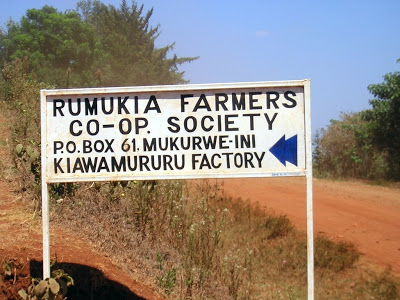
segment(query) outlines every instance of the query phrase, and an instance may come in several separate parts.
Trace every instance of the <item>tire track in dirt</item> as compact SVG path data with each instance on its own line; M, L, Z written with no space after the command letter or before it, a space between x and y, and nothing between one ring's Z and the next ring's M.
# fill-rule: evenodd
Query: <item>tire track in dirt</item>
M400 188L394 187L373 186L357 182L349 182L314 179L313 184L314 216L314 231L334 238L350 241L354 243L367 260L384 268L390 266L392 273L398 276L400 275ZM229 179L223 181L224 190L227 194L244 199L248 199L252 202L257 202L267 210L271 209L278 213L287 215L299 229L306 230L306 178L297 178L287 177L285 178L263 178Z

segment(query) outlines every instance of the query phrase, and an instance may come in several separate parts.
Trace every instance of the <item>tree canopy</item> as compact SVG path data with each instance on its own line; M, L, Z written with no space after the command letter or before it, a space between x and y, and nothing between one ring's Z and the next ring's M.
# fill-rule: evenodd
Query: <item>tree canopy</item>
M314 160L317 173L323 176L379 179L383 178L395 180L400 180L400 71L385 74L383 83L369 85L368 89L375 98L369 101L373 108L352 114L343 114L339 120L333 120L327 129L322 129L316 137L315 142Z
M91 69L95 61L96 38L92 26L84 22L77 12L60 13L54 8L46 5L41 9L31 9L27 11L26 15L22 17L19 23L13 22L9 22L7 26L7 30L1 37L0 57L2 67L6 62L10 62L17 58L21 58L28 57L30 63L35 73L39 80L59 86L63 86L67 85L67 69L73 70L78 76L75 83L85 85L89 84Z
M373 108L362 113L364 119L370 122L375 146L387 153L387 157L390 167L390 177L400 179L400 72L398 72L388 73L384 75L384 82L379 84L372 84L368 86L368 88L372 95L377 98L369 101ZM397 61L399 64L400 60Z
M153 11L143 12L143 5L139 7L134 1L130 6L123 0L119 8L112 5L107 6L99 1L84 0L79 2L75 11L60 12L56 9L47 5L40 9L29 9L19 22L10 21L4 30L0 31L0 68L17 58L28 57L32 69L38 80L60 87L109 86L139 85L144 84L174 84L186 82L184 78L184 73L177 70L180 65L196 59L191 57L179 58L175 55L169 55L173 49L174 43L158 49L155 45L155 41L159 34L159 26L151 27L150 21Z

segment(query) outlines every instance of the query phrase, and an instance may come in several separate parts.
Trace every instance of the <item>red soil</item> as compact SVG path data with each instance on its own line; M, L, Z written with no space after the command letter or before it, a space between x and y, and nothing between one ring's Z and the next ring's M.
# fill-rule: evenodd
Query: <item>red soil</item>
M368 261L385 268L390 266L393 274L400 275L400 189L396 187L373 186L358 182L348 182L314 179L313 183L314 221L314 232L323 234L338 239L343 239L353 242ZM306 230L306 178L287 178L269 178L235 179L224 180L224 189L229 194L256 202L266 209L272 209L278 213L287 215L299 229Z

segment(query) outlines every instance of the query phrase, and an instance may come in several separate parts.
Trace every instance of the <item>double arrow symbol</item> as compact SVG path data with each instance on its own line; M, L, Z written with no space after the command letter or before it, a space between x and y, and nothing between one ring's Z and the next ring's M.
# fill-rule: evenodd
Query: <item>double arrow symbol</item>
M297 166L298 162L297 161L297 134L292 137L286 140L284 135L268 150L285 166L286 166L286 162L289 162Z

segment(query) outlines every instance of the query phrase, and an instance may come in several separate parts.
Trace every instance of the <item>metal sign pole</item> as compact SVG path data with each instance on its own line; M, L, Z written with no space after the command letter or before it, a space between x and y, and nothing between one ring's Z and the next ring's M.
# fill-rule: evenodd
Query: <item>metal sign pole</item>
M307 255L308 277L308 300L314 300L314 254L313 219L313 207L312 184L312 173L307 176Z
M313 182L312 167L312 145L311 122L311 112L310 89L310 82L306 81L304 86L305 102L305 115L306 137L306 164L307 172L306 176L307 186L307 192L306 190L307 198L307 264L308 300L314 300L314 243L313 208L313 191L312 186Z
M41 91L41 150L41 175L42 197L42 217L43 251L43 279L50 278L50 243L49 220L49 210L48 189L46 171L47 158L46 151L46 128L47 124L46 119L46 108L45 103L46 97L45 92Z
M51 278L50 277L50 243L49 222L49 214L48 191L48 187L46 182L42 182L42 209L43 243L43 279Z

